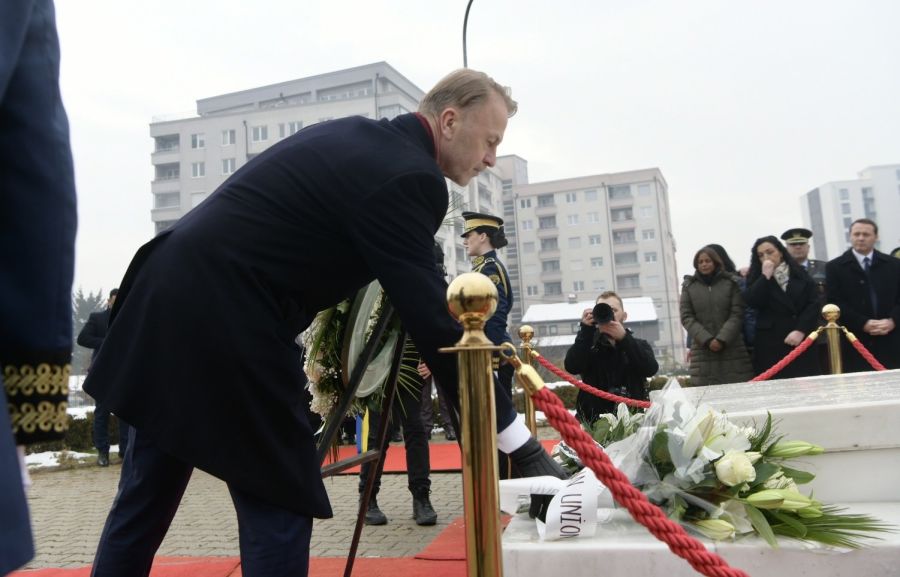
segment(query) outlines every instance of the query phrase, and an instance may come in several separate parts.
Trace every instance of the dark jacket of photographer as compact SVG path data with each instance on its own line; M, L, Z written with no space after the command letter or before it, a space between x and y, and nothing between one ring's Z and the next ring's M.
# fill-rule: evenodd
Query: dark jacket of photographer
M580 375L584 382L598 389L620 395L642 400L647 400L646 379L654 375L659 369L651 346L647 341L637 338L627 328L624 338L613 346L611 338L601 335L595 327L582 323L573 345L567 352L565 360L565 369L570 373ZM580 421L593 423L602 413L616 413L616 403L601 398L579 389L576 402L576 416Z

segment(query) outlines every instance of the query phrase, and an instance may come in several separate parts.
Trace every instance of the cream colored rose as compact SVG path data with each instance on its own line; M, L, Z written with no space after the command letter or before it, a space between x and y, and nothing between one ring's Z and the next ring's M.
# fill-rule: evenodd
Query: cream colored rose
M745 452L729 450L715 463L715 469L718 479L724 484L728 486L735 486L747 482L755 481L756 473L751 459Z

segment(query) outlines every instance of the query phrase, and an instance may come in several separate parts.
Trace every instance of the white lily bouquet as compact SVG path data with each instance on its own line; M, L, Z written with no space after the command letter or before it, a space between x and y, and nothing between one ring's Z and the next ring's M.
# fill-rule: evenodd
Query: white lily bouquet
M631 414L625 405L619 405L616 415L606 414L588 431L633 484L672 519L714 540L732 539L742 535L758 535L777 548L776 536L851 548L861 547L866 539L894 528L868 516L848 513L836 506L825 504L802 492L799 486L811 481L815 476L788 465L793 459L823 453L823 448L801 441L789 441L773 436L771 415L761 427L742 427L731 423L725 415L704 404L695 407L674 379L663 390L646 414ZM553 449L553 457L570 472L580 471L584 466L571 448L562 442ZM613 506L608 492L601 484L600 505Z

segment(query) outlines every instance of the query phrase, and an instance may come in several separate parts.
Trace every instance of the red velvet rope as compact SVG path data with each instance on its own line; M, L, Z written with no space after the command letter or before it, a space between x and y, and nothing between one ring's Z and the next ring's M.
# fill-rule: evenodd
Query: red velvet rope
M564 371L558 368L534 351L533 356L544 368L563 379L573 384L581 390L598 397L617 403L624 403L629 406L644 408L649 408L651 404L649 401L639 400L620 396L604 391L600 390L581 381Z
M749 382L767 381L789 364L805 351L813 344L814 340L808 336L804 340L787 355L769 369L754 378Z
M857 338L849 338L850 342L863 358L877 371L883 371L887 370Z
M561 400L547 388L542 388L532 395L536 405L545 414L553 427L558 430L566 443L576 451L580 459L595 472L598 478L611 492L616 501L630 512L633 518L648 529L658 539L666 543L672 552L686 560L695 570L708 577L749 577L747 573L729 566L720 556L708 550L704 544L689 535L682 526L668 518L660 508L652 504L642 492L633 486L626 476L614 466L607 455L597 447L595 443L565 408Z

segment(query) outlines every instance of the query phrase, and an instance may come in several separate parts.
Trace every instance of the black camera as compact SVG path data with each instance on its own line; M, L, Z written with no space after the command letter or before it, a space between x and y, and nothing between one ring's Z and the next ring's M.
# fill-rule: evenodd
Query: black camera
M593 321L595 325L600 325L608 323L614 320L614 312L610 305L601 302L596 304L592 311Z

